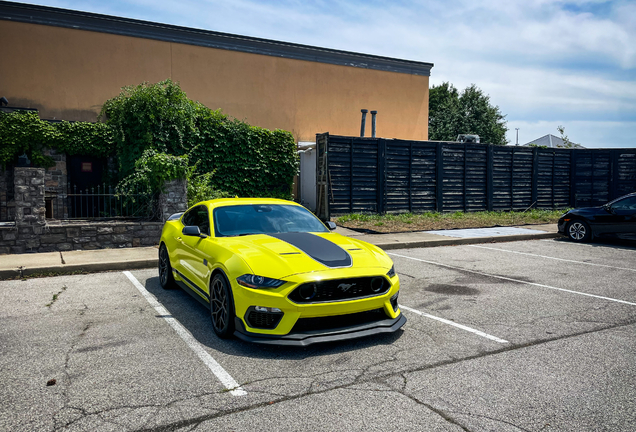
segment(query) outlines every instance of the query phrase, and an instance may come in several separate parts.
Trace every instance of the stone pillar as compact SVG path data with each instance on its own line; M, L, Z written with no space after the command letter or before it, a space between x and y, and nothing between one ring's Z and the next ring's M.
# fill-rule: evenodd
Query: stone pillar
M161 222L165 222L169 217L170 215L187 210L187 181L183 179L169 181L164 183L164 190L159 195L158 206L159 204L159 214Z
M32 232L37 235L41 234L45 223L45 188L44 183L45 169L41 168L19 167L14 167L14 182L15 192L14 196L15 204L15 220L17 228L24 227L32 227Z

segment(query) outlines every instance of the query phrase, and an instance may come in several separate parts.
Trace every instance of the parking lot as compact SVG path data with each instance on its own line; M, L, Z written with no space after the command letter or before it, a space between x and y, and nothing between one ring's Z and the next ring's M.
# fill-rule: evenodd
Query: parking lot
M68 431L364 430L517 431L636 431L636 248L633 244L613 243L576 244L561 239L475 245L397 250L389 251L401 280L400 306L408 321L401 331L391 335L303 348L282 348L216 339L212 331L207 310L182 290L162 291L155 269L0 282L3 301L0 305L0 381L0 431Z

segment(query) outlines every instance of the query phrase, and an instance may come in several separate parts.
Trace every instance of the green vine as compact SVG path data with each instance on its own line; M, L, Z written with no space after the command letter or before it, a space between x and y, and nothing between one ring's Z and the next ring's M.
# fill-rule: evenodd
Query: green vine
M0 113L0 164L5 167L16 163L19 155L26 153L35 166L49 167L54 165L53 159L43 154L43 149L51 148L68 155L115 156L119 162L118 189L122 193L134 187L145 187L155 192L160 189L163 181L178 178L187 178L190 185L188 195L194 199L208 199L221 196L266 197L290 198L293 179L298 170L299 161L293 136L288 132L280 130L272 131L245 123L189 99L177 84L168 79L156 84L143 83L137 86L125 87L118 96L105 102L100 113L101 122L66 122L52 123L40 119L36 112L17 111L12 113Z
M0 149L0 164L4 168L10 164L15 164L19 155L26 154L34 166L47 168L55 165L53 159L43 154L43 149L52 148L69 155L89 155L101 157L105 157L113 154L115 149L112 131L109 125L101 123L77 122L70 122L64 121L56 123L48 122L39 118L37 112L31 111L16 111L11 113L0 113L0 135L2 142Z
M54 161L49 157L43 155L42 149L57 139L57 132L53 125L40 119L36 112L28 111L20 111L11 113L0 113L0 135L1 139L0 154L0 165L5 169L8 164L15 163L19 155L26 154L35 166L49 167L54 165Z

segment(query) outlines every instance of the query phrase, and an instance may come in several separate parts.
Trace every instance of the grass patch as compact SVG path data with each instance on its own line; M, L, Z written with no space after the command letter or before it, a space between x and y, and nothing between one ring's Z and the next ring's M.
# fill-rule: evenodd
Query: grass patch
M67 287L68 286L64 285L61 290L57 293L53 295L52 300L50 303L46 304L46 307L51 308L52 305L57 301L59 297L67 288Z
M427 212L419 214L406 213L402 214L387 214L383 215L354 213L345 215L335 218L335 222L341 226L354 229L365 229L380 232L400 232L447 229L464 228L475 228L499 226L510 226L532 224L541 224L556 223L561 215L566 211L565 209L545 210L532 209L527 211L507 212L488 211L467 213L461 211L450 213Z

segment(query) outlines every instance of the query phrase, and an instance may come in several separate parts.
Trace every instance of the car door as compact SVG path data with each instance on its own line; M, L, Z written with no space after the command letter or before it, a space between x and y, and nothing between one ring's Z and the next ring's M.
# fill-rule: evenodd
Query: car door
M185 237L180 230L175 236L174 249L172 252L172 266L180 275L190 279L192 278L192 273L189 268L188 261L188 252L185 248L185 245L183 239ZM181 231L185 226L189 226L195 223L195 220L194 220L196 213L191 210L186 212L181 218Z
M617 232L617 228L620 224L622 218L614 212L609 205L609 203L598 209L598 210L590 220L590 224L592 227L594 235L610 234L614 234Z
M205 205L200 205L190 210L192 213L192 218L186 221L194 226L198 226L201 233L206 235L206 237L189 236L183 235L181 237L183 252L182 264L185 274L190 280L193 289L208 300L209 289L208 284L209 273L208 258L206 251L210 239L210 221L208 209Z
M616 216L616 225L614 229L617 234L636 234L636 196L630 196L615 202L611 204L610 211Z

